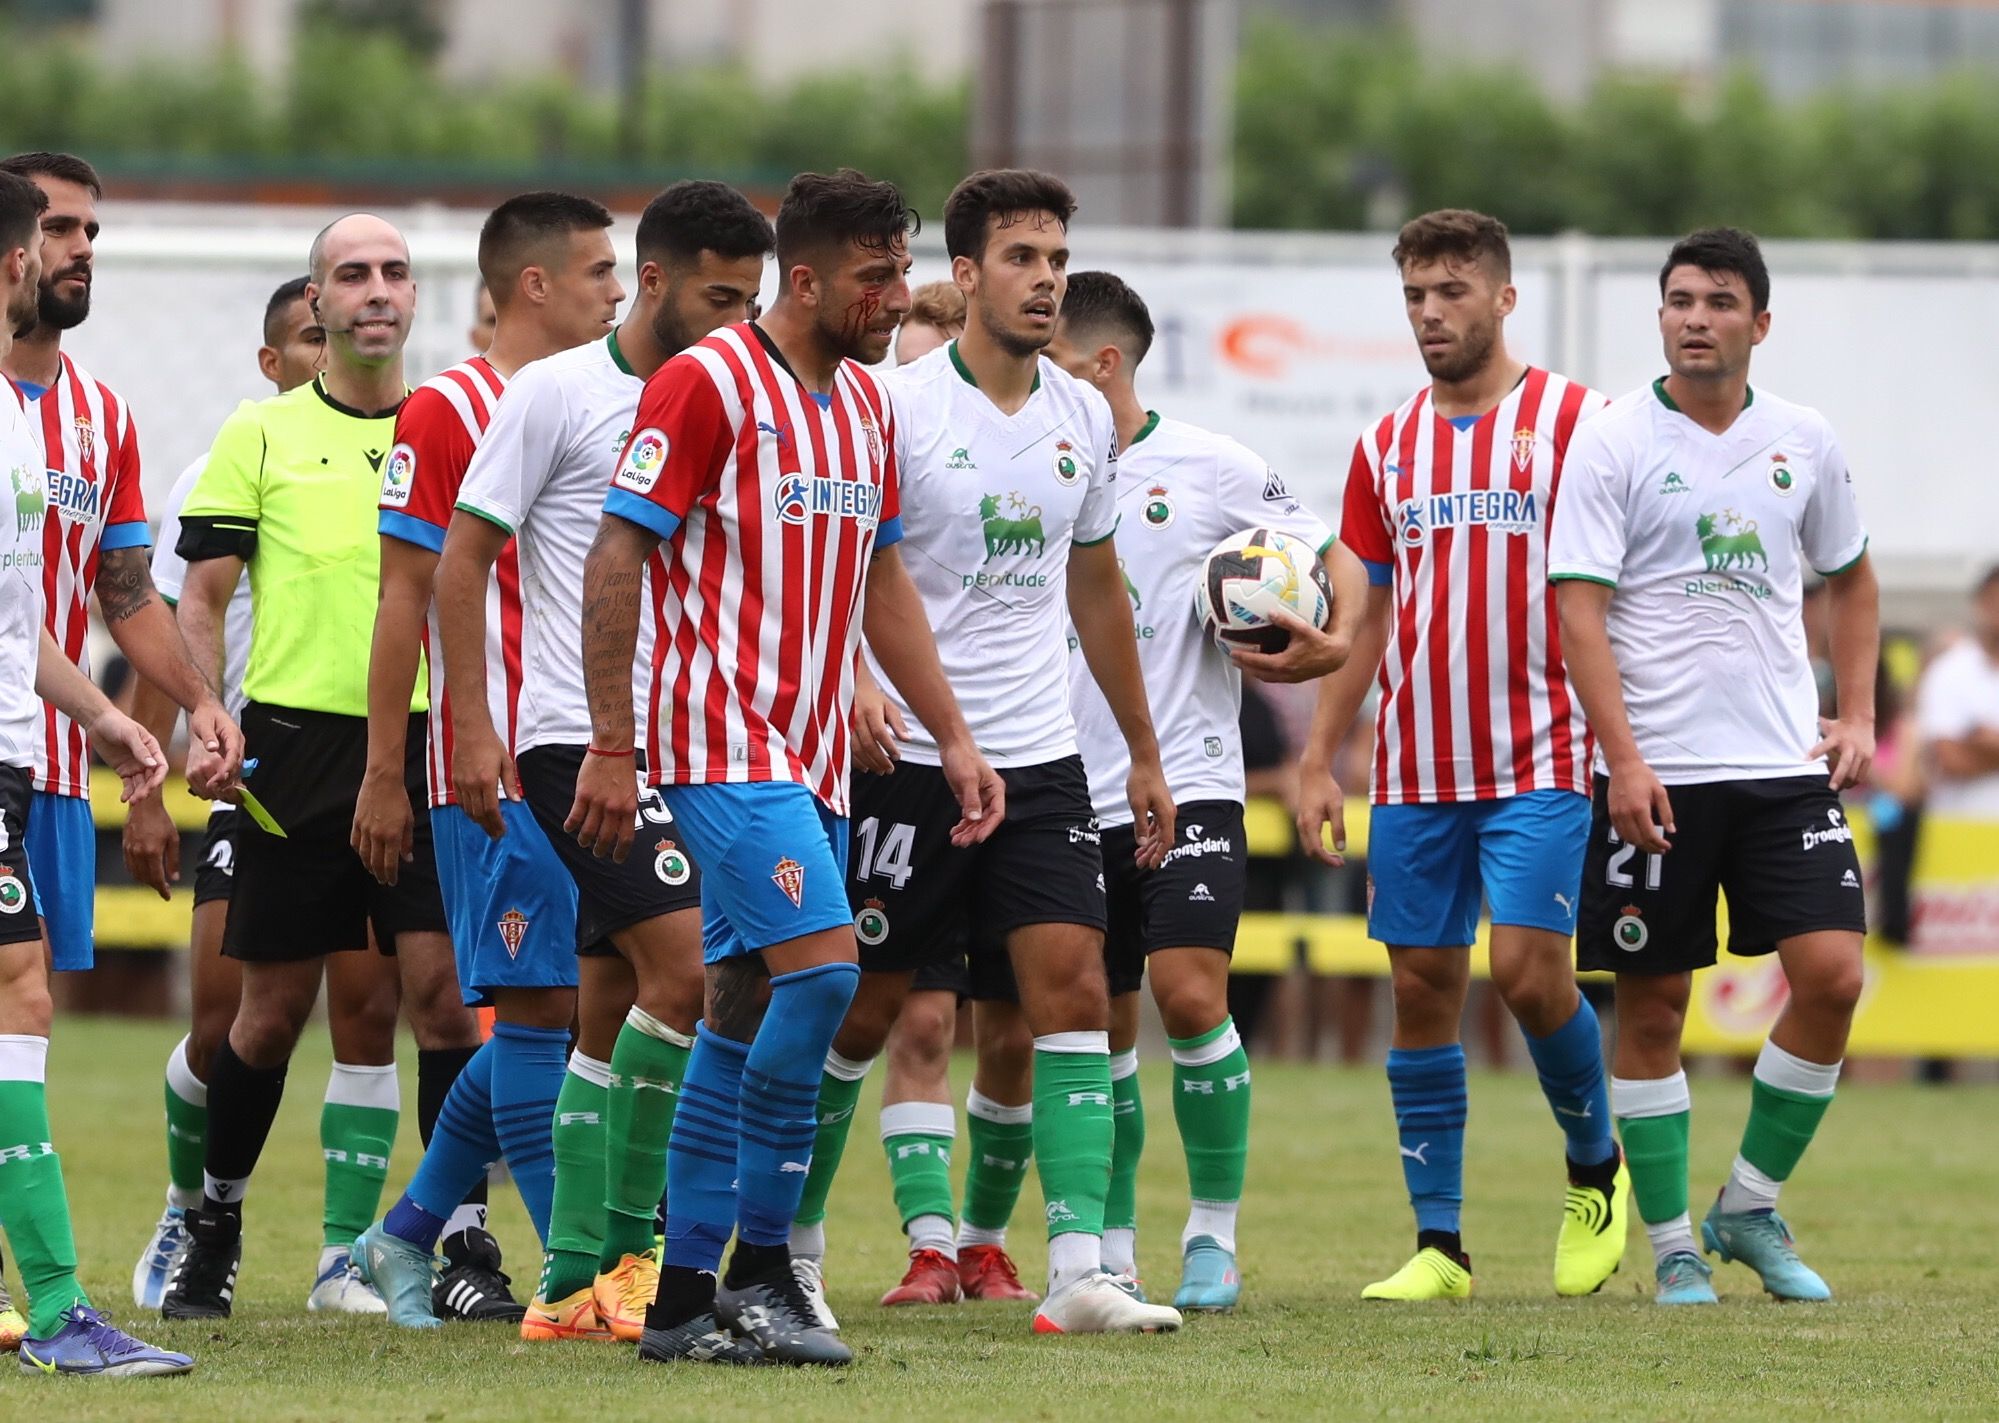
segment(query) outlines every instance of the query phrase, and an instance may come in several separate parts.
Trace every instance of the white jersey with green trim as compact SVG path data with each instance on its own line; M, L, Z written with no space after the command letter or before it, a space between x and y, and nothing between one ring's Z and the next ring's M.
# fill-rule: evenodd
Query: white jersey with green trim
M1292 497L1281 478L1263 459L1230 438L1154 413L1120 456L1118 549L1163 768L1176 803L1245 799L1240 723L1241 675L1230 658L1201 627L1194 604L1206 557L1221 540L1242 531L1266 526L1296 537L1322 553L1334 537L1327 524ZM1071 630L1070 696L1096 816L1105 824L1120 825L1133 821L1126 792L1130 753L1110 708L1089 671Z
M12 503L0 524L0 763L32 771L44 707L35 692L44 614L44 526L48 513L44 458L23 408L23 398L12 384L0 378L0 466L4 466ZM25 827L0 824L0 833L19 835Z
M584 563L602 520L605 492L631 430L644 382L626 364L613 335L530 363L517 371L497 405L458 493L457 506L512 531L519 554L522 616L520 691L512 750L518 753L541 745L587 745L592 728L581 665ZM634 711L640 746L645 744L654 626L652 601L664 587L657 554L648 559L634 677Z
M1072 545L1102 542L1116 529L1117 434L1109 405L1099 392L1040 357L1034 390L1021 410L1008 417L977 387L952 343L883 378L894 404L904 561L924 603L945 673L978 746L995 768L1034 766L1077 754L1076 732L1066 692L1067 566ZM871 671L904 716L909 734L902 754L913 763L939 764L939 748L876 664L870 651Z
M1800 617L1805 566L1833 575L1859 560L1867 543L1846 461L1828 423L1818 412L1755 389L1727 432L1712 434L1680 411L1659 381L1624 396L1579 429L1572 443L1550 538L1550 578L1589 580L1612 586L1608 628L1637 745L1649 766L1667 784L1795 776L1825 768L1806 754L1819 738L1817 693Z

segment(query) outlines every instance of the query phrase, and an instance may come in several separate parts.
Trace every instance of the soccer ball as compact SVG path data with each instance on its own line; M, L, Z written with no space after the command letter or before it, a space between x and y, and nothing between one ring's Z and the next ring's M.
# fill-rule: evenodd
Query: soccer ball
M1266 652L1281 651L1289 642L1290 631L1271 622L1270 610L1281 605L1314 626L1324 626L1332 605L1332 590L1315 553L1301 539L1267 527L1240 531L1219 543L1205 558L1195 597L1197 615L1204 629L1223 646L1233 643Z

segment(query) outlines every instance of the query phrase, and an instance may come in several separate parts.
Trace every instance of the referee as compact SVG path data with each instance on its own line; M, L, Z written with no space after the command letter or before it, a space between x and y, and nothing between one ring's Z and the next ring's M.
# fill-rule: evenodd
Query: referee
M405 386L402 356L416 300L408 246L394 226L373 215L353 214L324 228L311 247L307 296L326 335L326 370L308 386L239 408L216 435L209 462L184 506L179 551L189 564L178 611L189 645L212 680L220 673L225 611L238 578L248 568L256 633L244 679L245 784L283 833L250 824L242 829L222 952L242 963L241 1006L212 1063L202 1205L186 1217L190 1240L161 1304L167 1318L223 1318L230 1313L241 1249L241 1204L280 1102L288 1061L317 996L326 955L366 949L371 921L382 950L396 955L421 1061L462 1061L478 1043L476 1024L460 1000L425 815L416 814L413 858L394 886L379 885L350 846L349 834L366 758L367 666L380 577L375 508ZM411 710L405 781L418 811L425 799L423 697L420 690ZM386 1175L389 1141L372 1165Z

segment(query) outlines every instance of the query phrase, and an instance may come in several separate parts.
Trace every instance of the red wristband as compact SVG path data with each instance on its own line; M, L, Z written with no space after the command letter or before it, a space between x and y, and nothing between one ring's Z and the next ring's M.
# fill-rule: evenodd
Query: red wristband
M591 745L587 747L587 754L595 756L609 758L629 758L635 756L635 748L629 748L622 750L608 750Z

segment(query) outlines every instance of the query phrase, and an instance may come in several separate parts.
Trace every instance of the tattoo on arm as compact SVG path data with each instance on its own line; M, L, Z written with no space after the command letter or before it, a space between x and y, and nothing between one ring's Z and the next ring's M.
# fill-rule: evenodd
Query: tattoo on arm
M95 589L107 625L122 623L154 601L155 592L150 573L149 551L143 547L129 547L102 552Z
M583 618L583 656L586 688L594 728L600 736L629 735L632 718L631 695L632 660L636 649L646 554L632 559L633 525L605 518L586 561Z
M759 954L727 959L708 968L706 1021L709 1030L738 1043L750 1043L762 1021L769 1000L769 973Z

